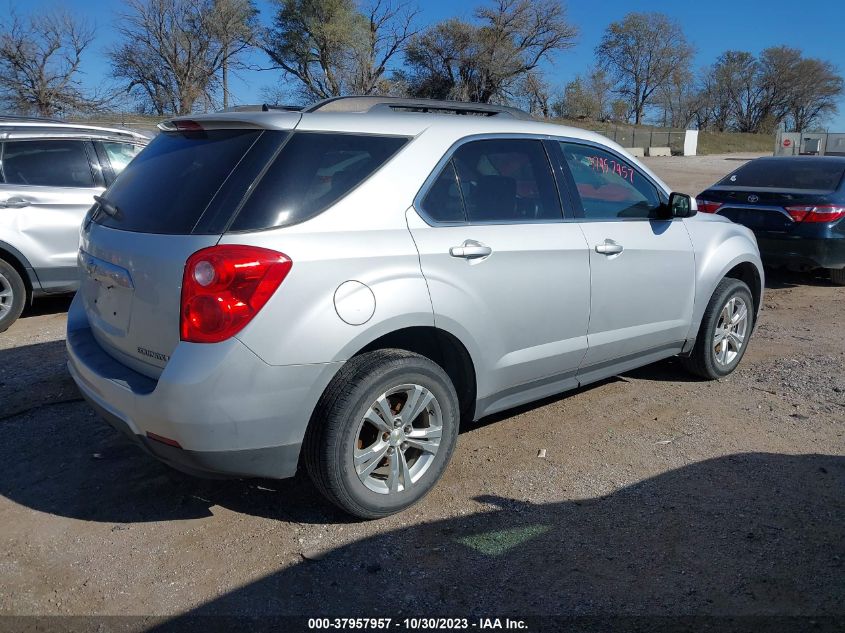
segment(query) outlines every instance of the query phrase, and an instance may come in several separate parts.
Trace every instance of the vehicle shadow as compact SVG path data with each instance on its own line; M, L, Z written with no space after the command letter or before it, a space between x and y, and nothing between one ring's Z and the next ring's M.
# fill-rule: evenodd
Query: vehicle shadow
M62 295L46 296L40 297L34 300L31 305L26 307L20 318L23 319L34 316L46 315L67 312L73 298L73 294L68 295Z
M538 505L497 497L479 497L477 513L429 523L420 523L337 547L318 560L305 560L220 596L169 622L161 630L184 630L191 622L212 623L200 616L223 615L256 618L275 615L394 617L517 614L521 615L770 616L845 616L845 457L832 455L737 454L701 462L660 474L602 497ZM694 627L682 630L724 630L731 627ZM753 625L743 630L772 630ZM654 625L647 630L666 630Z
M185 519L209 516L214 505L256 516L301 523L347 523L351 519L323 500L302 471L292 480L209 480L186 475L156 461L99 418L82 398L67 371L64 340L45 343L0 350L0 419L5 439L0 445L0 493L17 503L44 512L91 521L127 523ZM468 432L624 378L614 377L580 389L555 396L461 425L461 432ZM627 374L641 379L674 380L684 379L682 370L665 361Z
M774 269L766 267L765 271L766 277L766 289L783 289L801 286L813 286L838 288L830 279L829 274L826 270L815 270L804 272L791 271L784 268Z

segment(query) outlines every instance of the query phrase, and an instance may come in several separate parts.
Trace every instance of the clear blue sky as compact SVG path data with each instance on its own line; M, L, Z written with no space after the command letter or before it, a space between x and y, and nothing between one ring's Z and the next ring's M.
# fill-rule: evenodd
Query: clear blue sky
M576 74L588 68L594 62L593 51L607 25L630 11L659 11L677 19L697 51L695 66L709 65L720 52L728 49L747 50L755 54L769 46L787 44L801 48L807 56L819 57L833 62L842 75L845 71L845 0L638 0L570 0L567 4L569 18L581 31L575 48L557 55L555 63L546 67L547 77L553 85L562 86ZM103 52L116 39L110 29L115 16L122 10L123 3L117 0L63 0L62 4L75 13L95 22L98 27L98 39L83 64L86 83L95 85L108 81L109 66ZM420 20L424 25L452 16L471 17L474 8L486 0L417 0L421 10ZM239 103L262 102L262 89L278 83L278 72L244 72L233 84L233 95ZM9 4L22 13L53 5L53 0L12 0ZM839 105L840 112L830 124L832 130L845 131L845 98ZM269 22L272 4L267 0L257 0L262 22ZM268 62L259 52L249 60L259 66Z

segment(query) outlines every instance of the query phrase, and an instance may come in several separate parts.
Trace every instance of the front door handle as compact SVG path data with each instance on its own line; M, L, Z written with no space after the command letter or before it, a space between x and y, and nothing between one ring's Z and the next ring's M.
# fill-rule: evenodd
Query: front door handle
M454 246L449 249L449 254L454 257L459 257L467 259L475 259L489 256L492 252L491 248L478 242L467 240L460 246Z
M622 253L624 249L622 245L617 243L610 239L606 239L604 243L602 243L595 245L595 252L606 255L610 255Z
M24 198L16 197L12 197L0 204L2 206L5 208L23 208L28 206L32 203Z

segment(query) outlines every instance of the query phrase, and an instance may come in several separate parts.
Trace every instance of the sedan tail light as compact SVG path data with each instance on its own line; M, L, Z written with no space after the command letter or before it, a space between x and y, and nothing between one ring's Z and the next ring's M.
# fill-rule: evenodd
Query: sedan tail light
M706 213L715 213L723 204L723 203L705 200L706 199L696 198L696 200L698 211Z
M836 222L845 216L845 206L831 205L811 205L807 206L794 206L784 207L795 222L802 222L825 223Z
M213 343L226 340L244 328L267 302L288 274L292 266L291 260L284 254L267 249L240 245L219 245L197 251L187 261L183 277L180 328L181 340L199 343Z

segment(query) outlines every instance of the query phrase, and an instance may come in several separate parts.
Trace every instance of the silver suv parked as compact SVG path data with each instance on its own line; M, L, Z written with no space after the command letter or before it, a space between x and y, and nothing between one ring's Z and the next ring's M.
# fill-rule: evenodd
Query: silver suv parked
M518 111L481 105L348 97L320 103L302 112L239 112L173 119L113 184L83 226L80 259L85 275L68 317L69 369L84 395L103 417L159 459L188 472L284 478L303 464L327 498L358 517L379 517L407 508L429 491L444 471L455 446L460 419L475 419L677 354L698 375L712 379L730 374L745 353L761 300L764 274L752 232L715 215L697 215L689 196L673 193L648 169L605 138L591 132L534 121Z
M78 287L77 256L80 226L83 218L94 202L93 196L102 192L148 140L144 135L124 130L65 123L44 119L0 116L0 332L5 331L20 315L25 306L36 296L73 292Z

